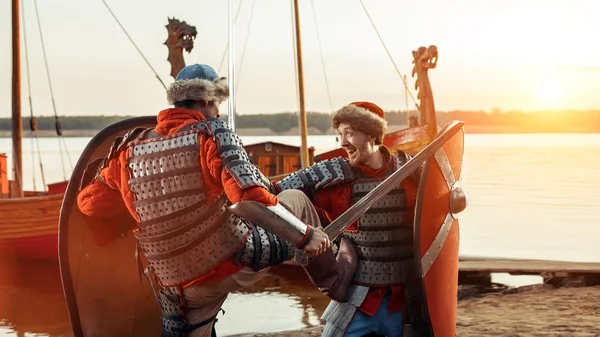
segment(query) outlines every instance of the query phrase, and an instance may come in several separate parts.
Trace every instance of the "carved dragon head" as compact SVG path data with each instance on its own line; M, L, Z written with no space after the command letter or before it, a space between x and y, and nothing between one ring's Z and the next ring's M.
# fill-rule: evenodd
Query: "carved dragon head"
M422 123L429 125L428 134L433 138L437 132L437 128L435 124L436 119L435 114L435 106L431 86L428 75L428 70L436 67L438 58L438 51L436 45L431 45L428 47L421 46L415 51L412 52L413 56L413 62L414 66L412 72L413 78L416 74L417 76L415 83L415 90L417 90L417 100L419 101L418 108L421 112L422 119Z
M413 60L414 68L413 66L412 76L414 77L415 74L421 75L427 72L427 70L435 68L437 63L438 57L438 51L436 45L431 45L428 47L421 46L415 51L412 52L413 56Z
M167 60L171 63L171 76L175 78L179 71L185 66L185 62L183 58L183 49L189 53L192 51L194 44L194 40L198 34L195 26L188 25L185 21L182 22L174 18L168 18L168 24L165 26L168 31L168 37L164 44L169 48L169 55Z

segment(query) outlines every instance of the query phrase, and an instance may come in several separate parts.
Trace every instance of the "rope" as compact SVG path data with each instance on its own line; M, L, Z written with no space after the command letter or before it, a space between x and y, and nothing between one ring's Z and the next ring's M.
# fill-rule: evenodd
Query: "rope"
M246 30L246 35L243 48L242 49L242 53L240 62L240 66L238 72L236 80L236 87L239 87L238 84L240 80L241 72L244 59L245 53L250 31L251 24L252 22L255 5L255 0L253 0L251 10L250 17Z
M218 73L220 74L222 69L223 64L228 51L229 44L229 40L226 45L225 49L222 56L220 64L218 69ZM242 3L242 1L240 1L240 2L237 9L236 15L234 21L234 27L237 22L241 7Z
M107 9L120 27L123 31L132 44L146 63L150 68L155 75L157 79L161 84L165 90L166 91L167 91L167 87L166 86L150 63L146 58L142 52L135 43L124 27L110 8L108 4L107 4L105 0L102 0L102 1Z
M26 67L26 71L28 91L28 98L30 110L30 130L32 134L31 142L32 176L34 191L37 191L35 164L35 153L37 152L40 168L43 187L45 192L47 191L43 166L41 155L41 150L39 144L39 140L37 132L37 123L33 113L32 92L31 88L30 71L28 53L27 33L26 24L25 6L23 2L21 9L22 9L23 30ZM37 150L34 149L34 142L37 146Z
M25 20L26 19L24 2L22 8L23 26L25 50L26 62L26 66L28 89L28 97L30 108L30 130L32 134L31 148L32 156L32 176L34 191L38 191L37 190L35 175L35 152L37 152L38 158L38 162L40 167L40 171L44 192L47 192L47 187L45 179L45 175L41 155L41 150L39 142L39 138L37 132L37 123L33 113L32 92L31 87L30 72L28 54L27 32ZM34 150L34 140L37 147L37 151Z
M333 106L331 98L330 88L327 75L323 53L323 50L320 37L317 21L316 13L314 5L314 0L311 0L311 4L313 16L313 19L315 27L317 39L319 47L320 54L323 71L325 80L328 98L330 111L333 111Z
M32 102L31 95L31 88L30 73L28 53L27 42L27 33L25 17L25 7L23 3L21 9L22 13L24 44L26 71L28 91L28 97L30 109L30 125L33 126L35 122L34 122ZM35 176L35 159L34 140L37 136L35 130L31 130L33 135L31 139L31 151L32 169L33 173L32 176L34 191L37 191L37 188Z
M370 22L385 50L396 71L398 75L401 79L404 84L405 88L408 89L408 85L407 82L399 70L388 49L375 25L362 0L360 0L360 2ZM408 91L410 97L414 104L417 111L420 111L419 107L414 97L410 91Z
M66 181L66 175L64 161L63 147L64 145L64 150L67 154L67 157L72 171L73 166L69 157L68 156L68 151L66 147L66 144L62 138L62 129L57 112L51 79L50 72L47 60L47 57L41 25L41 21L39 16L39 12L37 4L37 0L34 0L34 4L38 27L38 31L39 31L42 49L47 76L51 98L55 119L55 125L57 133L59 137L59 144L63 173L63 177ZM64 142L61 144L61 140Z

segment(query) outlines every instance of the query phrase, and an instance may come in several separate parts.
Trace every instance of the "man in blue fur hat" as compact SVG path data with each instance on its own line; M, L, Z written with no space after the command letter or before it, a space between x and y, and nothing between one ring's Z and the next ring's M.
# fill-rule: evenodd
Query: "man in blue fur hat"
M327 235L322 231L319 218L310 200L301 191L291 190L275 195L272 185L251 162L240 139L219 117L219 105L230 96L227 82L208 65L192 64L181 70L167 92L168 101L175 106L159 113L156 128L134 129L115 143L99 168L96 176L78 195L78 205L83 214L93 217L117 216L127 212L137 221L133 232L149 264L148 269L159 289L159 300L163 314L163 336L210 336L216 316L229 293L257 282L267 271L269 267L293 258L298 249L305 250L310 257L307 272L315 284L332 298L343 302L347 288L356 268L356 251L351 249L334 255ZM257 201L271 222L252 223L230 212L228 207L241 201Z

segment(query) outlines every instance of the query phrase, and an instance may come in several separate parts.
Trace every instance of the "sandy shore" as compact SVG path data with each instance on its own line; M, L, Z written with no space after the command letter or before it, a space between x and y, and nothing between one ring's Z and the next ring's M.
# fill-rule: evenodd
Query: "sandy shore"
M600 286L590 287L553 289L547 285L536 285L487 294L461 300L458 305L457 336L517 336L521 337L538 336L573 336L577 337L600 336ZM277 336L281 337L304 336L321 336L322 326L318 326L301 330L264 334L245 334L238 337Z

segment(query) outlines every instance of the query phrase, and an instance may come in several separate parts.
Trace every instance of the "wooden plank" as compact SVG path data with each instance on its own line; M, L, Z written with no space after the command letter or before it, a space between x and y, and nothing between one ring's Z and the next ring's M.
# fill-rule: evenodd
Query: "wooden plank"
M523 259L495 258L473 257L461 257L459 263L459 270L462 271L505 273L529 273L536 274L544 272L562 272L585 273L600 273L600 263L590 262L557 261L547 260Z

